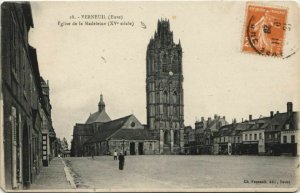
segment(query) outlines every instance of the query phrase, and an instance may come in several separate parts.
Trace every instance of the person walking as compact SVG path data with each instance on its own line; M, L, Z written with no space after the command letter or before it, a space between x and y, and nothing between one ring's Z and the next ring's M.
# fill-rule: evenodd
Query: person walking
M114 160L117 160L117 153L115 149L113 156L114 156Z
M121 152L119 155L119 170L123 170L124 166L125 158L123 154Z

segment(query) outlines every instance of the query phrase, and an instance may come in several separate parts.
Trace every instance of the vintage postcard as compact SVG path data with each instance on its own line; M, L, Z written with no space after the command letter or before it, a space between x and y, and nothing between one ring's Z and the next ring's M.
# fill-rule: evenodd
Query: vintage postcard
M70 2L30 1L12 2L6 1L1 4L0 145L0 180L2 190L6 192L210 192L252 192L296 192L299 188L299 151L300 69L300 8L296 1L188 1L93 1L89 2L77 1Z

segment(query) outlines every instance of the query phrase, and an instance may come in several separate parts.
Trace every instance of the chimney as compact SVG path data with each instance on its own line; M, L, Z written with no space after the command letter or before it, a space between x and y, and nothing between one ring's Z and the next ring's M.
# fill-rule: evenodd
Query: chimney
M270 111L270 117L273 118L274 114L274 112L272 111Z
M204 122L204 117L201 117L201 122Z
M234 125L236 122L236 118L234 118L233 121Z
M292 102L288 102L287 105L287 111L288 115L292 115L293 111L293 106Z
M279 114L279 111L277 111L276 114Z
M207 121L203 121L203 129L205 130L207 126Z
M224 115L223 117L224 121L226 117Z
M217 119L217 114L215 114L214 117L214 119Z
M211 117L208 117L207 124L208 126L211 122Z
M244 121L242 117L242 119L242 124Z
M217 131L218 130L221 128L222 124L220 121L218 121L216 127Z
M252 115L249 115L249 121L252 121Z

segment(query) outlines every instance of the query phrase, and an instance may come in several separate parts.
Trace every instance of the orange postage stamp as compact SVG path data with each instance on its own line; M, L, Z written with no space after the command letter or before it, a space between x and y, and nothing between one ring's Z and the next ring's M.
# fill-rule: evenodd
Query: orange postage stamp
M253 5L247 4L247 11L245 21L244 34L242 44L242 51L244 52L270 56L281 57L283 54L283 50L284 40L286 25L287 13L287 9L281 8L266 7L259 5Z

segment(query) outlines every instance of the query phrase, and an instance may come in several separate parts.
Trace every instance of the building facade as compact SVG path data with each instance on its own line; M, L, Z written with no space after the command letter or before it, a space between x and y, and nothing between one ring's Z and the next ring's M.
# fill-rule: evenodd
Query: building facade
M242 139L242 135L241 130L238 128L241 127L243 123L238 123L234 122L231 124L225 125L221 127L214 137L213 154L232 155L237 155L241 154Z
M36 177L44 163L44 157L48 165L51 149L49 142L44 145L44 133L47 141L51 132L55 140L55 135L47 105L50 106L50 100L46 101L43 100L43 91L37 58L37 54L35 48L31 47L28 42L28 33L33 24L31 12L31 8L29 3L20 3L4 2L1 6L1 52L1 90L0 94L1 106L1 139L1 148L1 171L5 171L1 179L6 189L21 189L29 187ZM44 153L44 148L49 150ZM48 122L44 123L45 118Z
M84 150L85 156L97 155L113 155L114 151L118 153L122 153L125 155L146 155L157 154L159 153L158 148L159 144L157 139L156 141L148 130L144 129L144 127L134 115L130 115L125 117L107 122L99 126L94 136L84 143Z
M190 132L194 130L190 127L186 127L185 147L190 149L189 153L193 153L192 149L196 149L196 153L205 154L209 154L238 155L290 155L295 156L299 155L298 150L298 142L299 128L298 130L299 121L298 112L293 111L293 104L290 102L287 103L287 112L279 113L280 112L275 113L271 111L269 116L261 116L256 119L252 119L252 115L249 115L249 119L238 123L234 118L231 124L227 123L221 127L217 126L209 130L205 129L209 124L206 122L211 122L211 118L206 121L203 118L195 123L195 132ZM194 138L188 136L191 134L195 134L196 143L194 146ZM203 151L198 152L199 146Z
M105 110L105 104L103 99L103 95L101 93L100 97L100 101L98 104L98 111L90 115L87 120L84 124L76 124L73 131L73 139L71 143L71 156L79 157L80 156L89 156L93 155L97 156L102 155L112 155L115 150L119 153L123 152L127 155L136 155L159 154L159 145L158 140L156 140L145 126L141 124L139 120L133 115L126 116L118 119L112 120L110 118L107 114Z
M196 147L195 143L196 145L195 133L195 129L194 129L190 126L185 126L184 129L184 153L187 154L196 154Z
M89 116L85 123L76 123L73 130L73 138L71 146L71 156L77 157L84 156L84 150L83 146L86 141L93 137L96 132L97 128L104 123L111 121L111 120L107 113L106 112L105 105L102 93L100 96L100 100L98 104L98 111L89 115Z
M182 50L180 42L176 45L173 40L173 33L170 29L170 24L168 20L159 20L157 26L157 30L155 33L153 38L151 38L147 48L146 61L146 80L147 114L147 124L155 139L160 141L159 149L160 153L168 154L183 151L184 141L184 114L183 91Z
M196 148L196 154L212 154L213 150L213 139L216 135L220 128L228 123L225 118L225 116L222 117L215 114L213 118L213 120L210 116L206 121L203 116L202 118L201 116L201 121L196 121L195 124L195 134L196 144L195 142Z

